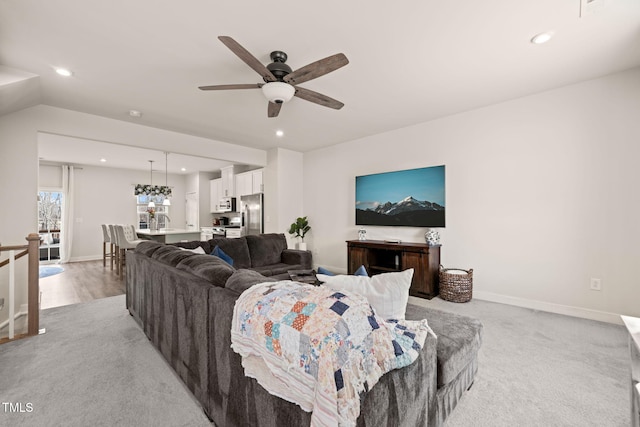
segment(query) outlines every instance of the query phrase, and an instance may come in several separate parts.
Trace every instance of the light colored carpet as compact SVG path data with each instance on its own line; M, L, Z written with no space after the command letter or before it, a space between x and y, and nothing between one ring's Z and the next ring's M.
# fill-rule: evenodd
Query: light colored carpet
M479 318L484 326L484 339L479 355L479 369L474 385L462 398L459 404L447 421L447 427L550 426L628 426L630 422L630 365L626 329L622 326L477 300L462 304L452 303L436 298L430 301L413 298L409 302Z
M44 310L41 318L47 334L0 346L0 402L31 403L34 411L28 413L6 413L0 405L0 425L5 426L211 426L200 407L126 311L124 295L87 303ZM484 323L484 340L479 356L479 370L474 386L466 393L447 422L447 427L509 426L629 426L629 365L626 332L622 326L591 321L476 300L463 304L450 303L437 299L429 301L411 298L412 302L479 318Z
M125 295L85 303L43 310L41 314L41 327L46 327L46 334L13 342L0 346L0 402L32 404L33 412L7 413L0 405L0 426L211 426L199 405L148 340L125 308Z

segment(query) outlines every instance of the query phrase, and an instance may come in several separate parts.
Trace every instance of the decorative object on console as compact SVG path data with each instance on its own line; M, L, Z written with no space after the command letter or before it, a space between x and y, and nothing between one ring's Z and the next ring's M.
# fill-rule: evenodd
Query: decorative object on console
M472 291L473 269L466 270L454 268L450 269L445 269L440 265L439 277L440 297L447 301L460 303L469 301L472 297Z
M429 229L425 234L425 242L431 246L438 245L440 244L440 237L439 232L433 229Z
M358 238L361 242L362 241L366 240L366 229L362 228L361 227L358 231Z
M306 250L306 244L304 240L305 235L311 230L311 228L308 223L307 216L303 217L298 217L295 222L291 224L288 233L297 237L301 238L301 242L297 244L297 249L302 250Z
M445 227L445 165L374 174L356 177L356 192L355 196L356 204L356 225L403 226L426 227Z

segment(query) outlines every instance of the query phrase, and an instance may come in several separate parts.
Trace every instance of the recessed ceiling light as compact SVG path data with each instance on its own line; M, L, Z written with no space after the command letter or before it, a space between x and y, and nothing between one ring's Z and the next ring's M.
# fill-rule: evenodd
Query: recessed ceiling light
M130 116L133 117L138 118L142 116L142 113L140 111L136 110L130 110L129 113Z
M284 133L282 130L277 130L276 132L276 136L281 137L285 134Z
M181 170L182 172L186 171L186 168L182 167Z
M549 32L544 32L536 35L529 41L534 44L542 44L547 42L553 37L554 33L553 31L547 31Z
M101 158L100 161L100 162L104 162L103 163L107 161L105 158Z
M73 75L73 74L70 70L63 68L56 68L56 73L62 76L68 77Z

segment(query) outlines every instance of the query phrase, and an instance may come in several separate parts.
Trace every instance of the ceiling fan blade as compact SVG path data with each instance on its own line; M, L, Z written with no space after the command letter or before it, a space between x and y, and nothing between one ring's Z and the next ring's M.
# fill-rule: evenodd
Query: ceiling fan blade
M293 85L302 83L316 78L326 74L344 66L348 64L349 62L345 55L341 53L339 53L320 60L316 61L290 73L284 77L284 81Z
M204 90L217 90L240 89L251 89L260 88L264 85L259 83L257 84L234 84L220 85L200 86L199 89Z
M280 111L282 104L283 103L277 103L269 102L268 105L268 117L277 117Z
M308 101L327 107L335 109L341 109L344 105L343 103L327 96L311 90L300 87L295 87L296 91L294 95L295 96Z
M254 70L261 75L264 80L268 82L277 80L276 78L267 67L263 64L249 52L231 37L227 36L218 36L219 40L225 44L229 49Z

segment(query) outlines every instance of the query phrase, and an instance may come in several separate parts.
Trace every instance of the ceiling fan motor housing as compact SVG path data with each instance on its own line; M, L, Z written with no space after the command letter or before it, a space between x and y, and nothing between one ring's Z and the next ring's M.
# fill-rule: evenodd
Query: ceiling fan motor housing
M278 81L283 81L284 76L292 72L292 69L285 63L288 57L287 54L281 51L273 51L270 55L271 59L273 62L267 65L267 69L275 76Z

